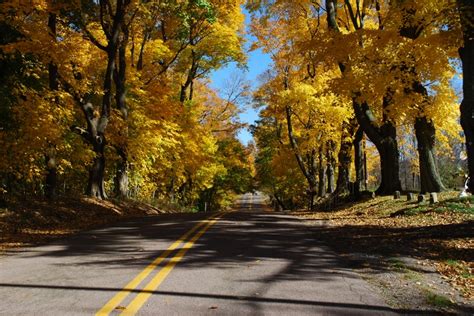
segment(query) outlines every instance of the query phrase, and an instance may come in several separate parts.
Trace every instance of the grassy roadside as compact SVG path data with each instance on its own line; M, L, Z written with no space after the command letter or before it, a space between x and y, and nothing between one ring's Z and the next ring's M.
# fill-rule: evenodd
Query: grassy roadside
M0 207L0 253L9 248L26 246L41 243L80 231L102 226L128 218L165 213L169 213L144 203L128 201L115 201L111 200L103 201L85 197L63 198L54 201L49 201L38 199L31 199L10 201L6 207Z
M458 299L467 304L473 303L474 296L474 197L458 198L458 192L444 192L439 195L439 203L432 205L427 202L420 203L406 201L406 197L396 200L391 197L378 197L355 203L342 205L331 211L298 211L293 214L308 220L322 221L326 224L318 233L317 238L323 240L343 253L356 254L360 259L359 270L370 268L371 273L381 275L388 272L397 272L404 278L404 282L418 287L426 302L430 305L447 307ZM446 293L456 292L457 295L440 295L424 285L429 281L419 280L415 277L419 274L426 276L434 272L450 283L451 290ZM414 265L404 265L402 270L395 258L413 258ZM366 259L376 257L376 260ZM431 268L426 270L423 266Z

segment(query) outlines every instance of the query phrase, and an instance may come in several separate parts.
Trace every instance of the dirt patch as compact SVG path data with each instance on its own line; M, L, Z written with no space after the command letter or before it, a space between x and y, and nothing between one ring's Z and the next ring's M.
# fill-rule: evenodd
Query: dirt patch
M94 228L109 224L128 218L160 214L162 211L148 204L130 201L103 201L85 197L63 198L53 201L37 199L29 199L18 201L10 201L6 207L0 209L0 252L9 248L38 244L83 230Z
M322 211L311 212L299 211L292 214L307 219L310 226L320 226L315 230L315 238L324 241L336 249L352 267L371 283L377 286L389 304L397 308L423 310L437 310L441 313L459 313L474 314L474 282L473 274L474 242L474 213L472 209L473 202L471 198L464 200L456 198L457 192L440 193L440 203L436 204L410 202L403 199L395 200L391 197L379 197L361 202L342 205L332 212Z

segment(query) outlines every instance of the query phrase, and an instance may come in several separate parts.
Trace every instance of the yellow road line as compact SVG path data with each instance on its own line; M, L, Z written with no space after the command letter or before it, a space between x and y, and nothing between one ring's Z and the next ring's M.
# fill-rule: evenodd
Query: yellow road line
M102 307L96 314L96 316L102 316L107 315L111 312L147 277L164 259L170 255L170 253L183 243L185 242L188 237L201 227L207 224L209 220L214 218L218 218L225 212L222 212L209 217L200 222L187 232L184 234L170 246L158 257L154 260L146 267L131 281L119 292Z
M188 250L192 248L193 244L213 225L214 225L220 217L219 216L209 221L198 233L196 233L180 250L155 276L132 301L120 315L135 315L138 311L145 303L151 296L153 291L155 291L180 260L182 259Z

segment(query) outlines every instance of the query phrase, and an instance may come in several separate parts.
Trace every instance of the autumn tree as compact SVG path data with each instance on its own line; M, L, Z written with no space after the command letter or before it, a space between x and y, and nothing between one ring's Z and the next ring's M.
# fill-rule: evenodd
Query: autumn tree
M468 159L469 179L469 191L474 192L474 162L474 105L474 35L474 4L468 0L458 0L457 3L459 10L463 39L463 45L459 49L459 54L462 62L463 72L463 90L464 96L461 105L461 124L463 128L466 140L466 148Z

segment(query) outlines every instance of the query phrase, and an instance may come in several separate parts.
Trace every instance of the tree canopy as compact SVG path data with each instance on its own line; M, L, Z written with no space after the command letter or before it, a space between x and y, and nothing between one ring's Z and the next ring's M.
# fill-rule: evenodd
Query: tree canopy
M402 189L436 193L456 183L453 179L459 172L462 134L458 111L459 93L453 87L463 69L464 99L461 114L470 172L474 169L472 142L472 55L472 5L467 1L306 0L302 1L184 0L141 1L137 0L60 1L44 0L27 3L5 0L0 3L0 114L0 169L1 191L13 194L29 193L51 197L82 192L102 200L109 196L164 201L203 209L211 205L217 208L231 201L234 194L255 189L256 185L271 195L281 207L313 206L316 198L361 194L362 190L375 189L378 194L391 194ZM255 39L250 46L272 56L273 65L260 78L260 85L254 92L242 77L229 78L225 91L215 91L210 83L209 74L231 63L244 67L246 63L245 43L250 34ZM242 145L236 137L243 125L238 116L252 94L255 106L261 109L259 121L252 128L256 144ZM246 32L243 8L248 11L252 21Z

